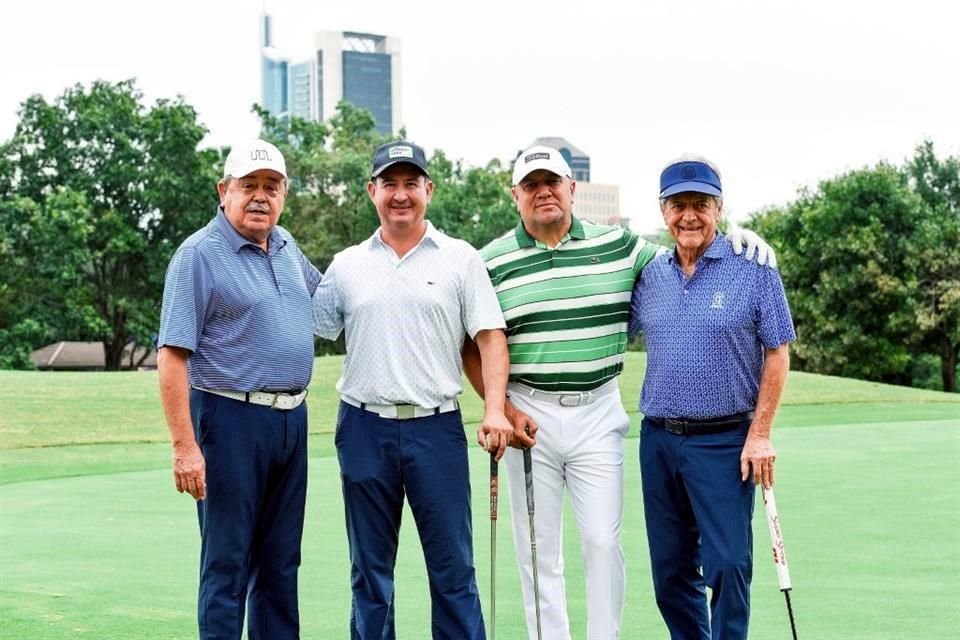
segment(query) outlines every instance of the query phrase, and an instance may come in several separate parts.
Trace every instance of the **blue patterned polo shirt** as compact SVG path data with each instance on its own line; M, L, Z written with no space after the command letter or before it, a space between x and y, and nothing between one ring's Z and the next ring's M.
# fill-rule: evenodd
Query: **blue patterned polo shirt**
M679 418L711 418L755 410L765 351L796 339L792 319L779 271L736 257L728 240L718 234L696 265L695 273L689 277L684 274L673 251L660 256L646 266L635 286L631 303L630 333L644 332L647 348L647 367L640 400L640 410L647 416Z

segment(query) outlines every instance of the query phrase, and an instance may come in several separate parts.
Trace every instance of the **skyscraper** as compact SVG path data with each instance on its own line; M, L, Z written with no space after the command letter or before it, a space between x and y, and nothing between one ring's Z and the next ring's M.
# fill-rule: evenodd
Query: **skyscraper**
M373 114L378 132L389 135L401 127L400 43L398 39L380 35L356 32L322 31L315 33L311 53L305 58L281 54L272 37L270 16L263 15L262 64L262 106L274 115L281 117L293 116L318 121L329 119L335 112L337 103L342 100L367 109Z

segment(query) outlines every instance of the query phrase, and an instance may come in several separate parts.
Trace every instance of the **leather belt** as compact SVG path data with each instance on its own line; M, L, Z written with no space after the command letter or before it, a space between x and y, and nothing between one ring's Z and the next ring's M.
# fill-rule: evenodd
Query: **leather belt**
M512 393L567 407L585 406L591 404L603 396L612 393L618 389L617 379L613 379L591 391L552 392L536 389L525 384L516 382L510 383L507 388Z
M754 415L752 411L713 418L662 418L646 416L646 420L652 424L676 435L695 435L720 433L732 430L746 422L752 421Z
M376 414L383 418L405 420L431 416L454 411L460 408L457 398L447 400L437 407L427 408L411 404L382 404L364 403L342 395L341 400L347 404Z
M279 410L291 410L299 406L305 399L308 393L307 389L297 392L270 392L264 391L242 392L193 387L200 391L248 403L265 406Z

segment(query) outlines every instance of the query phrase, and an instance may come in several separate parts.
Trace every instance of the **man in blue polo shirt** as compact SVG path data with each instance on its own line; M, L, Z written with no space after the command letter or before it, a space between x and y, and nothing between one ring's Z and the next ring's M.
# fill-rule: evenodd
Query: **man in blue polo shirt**
M299 638L297 587L307 479L307 425L306 388L312 375L313 353L311 297L321 277L318 271L304 256L289 233L277 225L288 189L285 161L277 148L263 140L234 147L225 162L223 179L217 184L221 202L214 219L182 243L168 265L161 316L158 363L161 397L173 445L173 469L176 488L197 500L201 537L198 619L201 638L240 639L246 610L250 640Z
M676 240L676 248L647 265L635 287L631 304L631 334L643 329L647 348L647 368L639 404L644 416L641 427L640 460L646 525L656 601L673 639L738 639L747 637L752 571L752 520L755 484L773 485L775 452L769 435L789 368L788 343L796 338L779 272L736 257L729 241L716 231L722 212L722 190L719 171L704 158L690 157L669 164L661 174L660 204L665 224ZM704 586L712 588L709 616Z

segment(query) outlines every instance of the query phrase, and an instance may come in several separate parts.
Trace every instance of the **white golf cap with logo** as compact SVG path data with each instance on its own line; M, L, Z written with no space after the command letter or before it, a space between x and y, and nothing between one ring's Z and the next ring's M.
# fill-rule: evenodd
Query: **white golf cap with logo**
M263 140L255 140L251 142L235 145L230 152L224 164L224 178L230 177L241 178L259 170L267 169L277 172L285 179L287 178L285 160L280 151L272 144Z
M529 174L537 170L546 170L563 177L572 178L572 173L568 164L560 152L552 147L537 145L522 152L515 161L512 178L512 185L517 185Z

